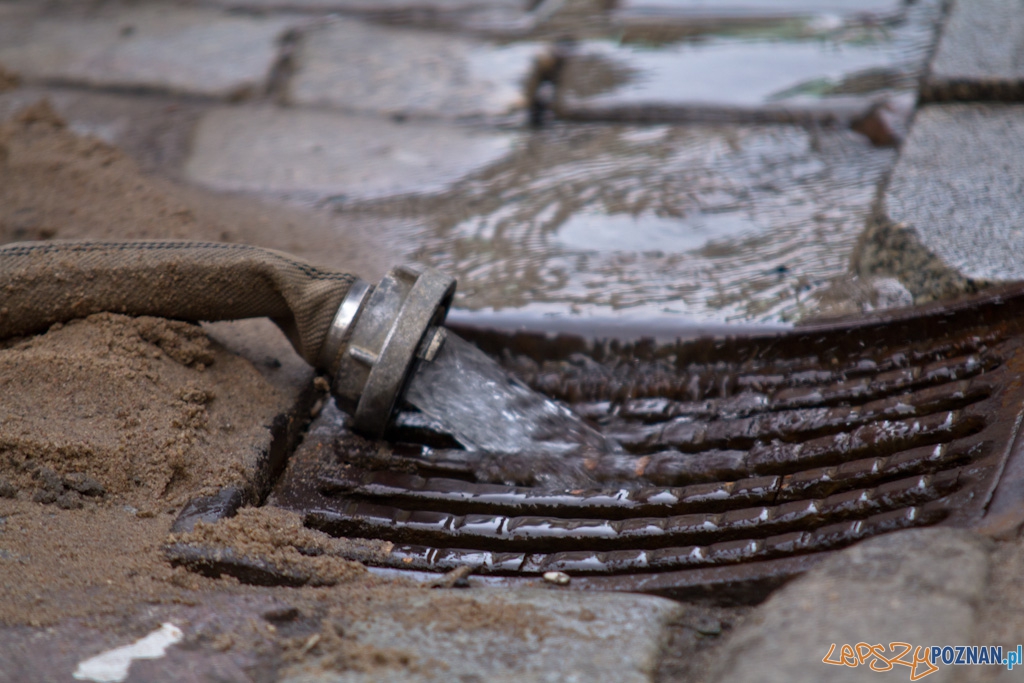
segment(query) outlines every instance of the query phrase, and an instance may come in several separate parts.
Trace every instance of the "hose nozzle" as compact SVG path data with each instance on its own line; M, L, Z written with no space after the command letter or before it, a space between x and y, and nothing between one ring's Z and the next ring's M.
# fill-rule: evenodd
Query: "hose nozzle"
M388 426L395 407L419 359L430 361L444 342L446 332L442 325L450 307L456 286L455 280L432 269L418 270L405 266L399 266L390 270L375 288L359 278L354 282L340 305L325 339L320 355L320 366L333 377L332 391L341 408L353 416L353 428L372 437L381 437Z

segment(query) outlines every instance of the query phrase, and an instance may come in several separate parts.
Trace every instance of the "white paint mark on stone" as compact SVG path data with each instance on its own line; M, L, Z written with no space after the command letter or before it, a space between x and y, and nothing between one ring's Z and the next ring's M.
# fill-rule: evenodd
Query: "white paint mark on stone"
M570 576L563 572L554 571L544 572L543 577L544 581L558 585L566 585L570 582L571 578Z
M79 663L73 675L74 679L92 681L99 683L120 683L126 679L130 665L135 659L156 659L164 656L168 647L180 641L183 636L182 631L176 626L170 623L163 623L160 628L132 644L109 650Z

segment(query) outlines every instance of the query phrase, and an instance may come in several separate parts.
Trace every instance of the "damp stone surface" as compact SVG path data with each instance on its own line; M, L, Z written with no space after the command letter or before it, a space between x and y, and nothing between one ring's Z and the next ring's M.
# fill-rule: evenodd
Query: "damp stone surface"
M476 680L510 683L526 680L547 683L574 681L601 683L645 683L652 680L665 627L683 609L666 599L624 594L585 595L561 593L557 590L504 591L480 589L460 592L438 591L414 597L407 603L389 605L353 627L353 637L408 652L419 661L434 663L418 671L380 670L369 672L299 673L283 679L281 683L420 683L460 680ZM474 625L466 610L510 614L509 619Z
M793 126L584 126L540 131L524 139L504 157L431 197L369 202L335 202L337 215L348 220L387 220L387 231L409 260L450 272L459 279L455 305L468 310L533 317L675 316L675 320L788 322L817 307L815 296L847 271L854 246L870 212L877 185L895 158L894 150L872 146L866 138L850 131L810 130Z
M73 84L87 87L152 90L223 99L237 99L260 94L278 57L278 40L299 22L293 17L266 17L234 15L214 10L153 5L86 12L81 11L17 17L0 30L0 63L20 74L26 81Z
M884 675L868 670L868 663L858 667L831 666L822 662L834 643L833 661L843 644L906 642L918 647L974 643L976 610L985 593L990 565L989 541L968 532L928 529L897 532L872 539L843 551L774 594L730 640L717 659L712 680L799 683L817 681L862 681ZM941 666L925 679L931 681L961 681L962 667ZM910 675L907 667L897 666L901 677ZM919 665L919 675L927 667Z
M1018 256L1024 249L1024 234L1020 219L1024 206L1024 169L1020 149L1024 142L1024 106L1003 104L951 104L925 106L919 112L884 196L884 212L888 220L907 229L920 246L935 256L948 271L961 280L992 282L1015 280L1024 278L1024 269ZM913 278L915 274L896 272L897 277Z
M961 0L954 3L932 61L925 88L926 96L936 100L1004 99L1021 100L1024 93L1024 17L1021 4L1015 0L978 0L967 2Z
M438 118L494 117L524 112L529 103L535 64L544 56L546 49L542 44L525 42L501 45L476 39L406 28L383 27L351 19L342 19L309 33L302 39L295 56L295 72L288 89L288 101L296 105L335 108L346 111L375 113L386 116Z
M227 108L211 111L199 121L192 152L183 168L187 179L213 189L313 199L331 198L346 201L401 195L442 191L458 180L502 158L513 147L517 133L491 130L469 131L438 123L399 123L390 120L317 111L264 107L240 109Z

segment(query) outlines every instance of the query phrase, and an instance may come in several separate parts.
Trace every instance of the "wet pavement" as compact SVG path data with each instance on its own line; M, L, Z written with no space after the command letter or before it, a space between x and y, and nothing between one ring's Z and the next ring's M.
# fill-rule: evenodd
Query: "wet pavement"
M220 0L177 5L0 1L0 64L20 76L22 86L0 93L3 115L47 95L76 131L121 145L147 169L190 186L276 203L320 226L294 250L331 265L353 264L331 232L362 245L360 274L373 278L390 261L440 267L459 278L456 318L505 325L623 325L684 329L686 325L779 324L941 298L1020 278L1022 125L1021 8L1008 0L967 3L811 0L790 2L425 0ZM395 604L346 627L355 640L428 662L425 669L389 669L398 680L511 680L819 680L840 670L822 663L829 642L894 641L1016 645L1024 626L983 589L990 574L1009 596L1012 580L991 567L1019 555L1018 515L988 532L1005 540L998 547L971 532L903 531L840 551L757 607L703 607L647 597L564 595L559 587L522 595L481 588L418 595L420 612L472 609L473 600L530 614L551 633L461 630L455 625L411 629ZM246 627L268 607L204 605L143 613L117 635L67 624L51 629L9 628L0 637L15 664L0 680L44 680L67 674L80 659L131 641L171 618L193 629L166 659L136 663L131 675L138 680L273 680L249 674L263 662L256 650L225 653L201 635L219 610L230 616L213 634ZM286 359L283 370L262 368L291 388L281 415L309 412L308 374L285 349L247 345L236 329L221 327L214 336L246 357ZM289 682L382 680L360 671L300 670L287 671ZM296 627L301 664L318 661L314 631ZM43 646L63 653L55 659L23 654ZM972 680L995 680L994 669L971 670ZM928 680L955 680L956 669L945 668Z
M291 201L331 215L338 231L364 232L385 249L387 259L446 268L461 280L455 308L520 319L664 318L675 323L789 323L821 313L867 310L879 305L874 279L849 288L849 265L878 187L897 159L891 144L901 138L941 17L939 2L883 3L852 9L840 3L799 3L769 10L744 2L710 8L698 3L623 3L612 10L600 3L448 3L244 2L209 2L180 13L165 6L52 9L43 17L32 3L11 3L1 60L30 87L48 86L72 125L119 143L138 122L96 122L80 88L139 92L122 98L127 112L158 92L186 95L164 107L188 112L162 113L160 172L209 188ZM205 40L237 53L237 60L191 47ZM326 244L309 252L334 263L345 261ZM571 122L579 118L603 121L599 126Z

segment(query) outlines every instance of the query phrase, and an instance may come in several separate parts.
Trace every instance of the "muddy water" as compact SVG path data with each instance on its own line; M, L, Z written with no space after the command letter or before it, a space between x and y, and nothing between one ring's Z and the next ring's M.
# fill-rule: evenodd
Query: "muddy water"
M833 278L844 273L878 183L895 159L895 151L873 147L865 138L845 130L811 130L790 126L628 126L561 125L531 134L505 160L461 181L440 195L338 206L338 213L349 218L382 219L385 243L401 246L407 259L451 272L460 280L456 306L473 311L515 311L528 317L550 315L681 316L693 321L729 321L786 322L801 316Z

